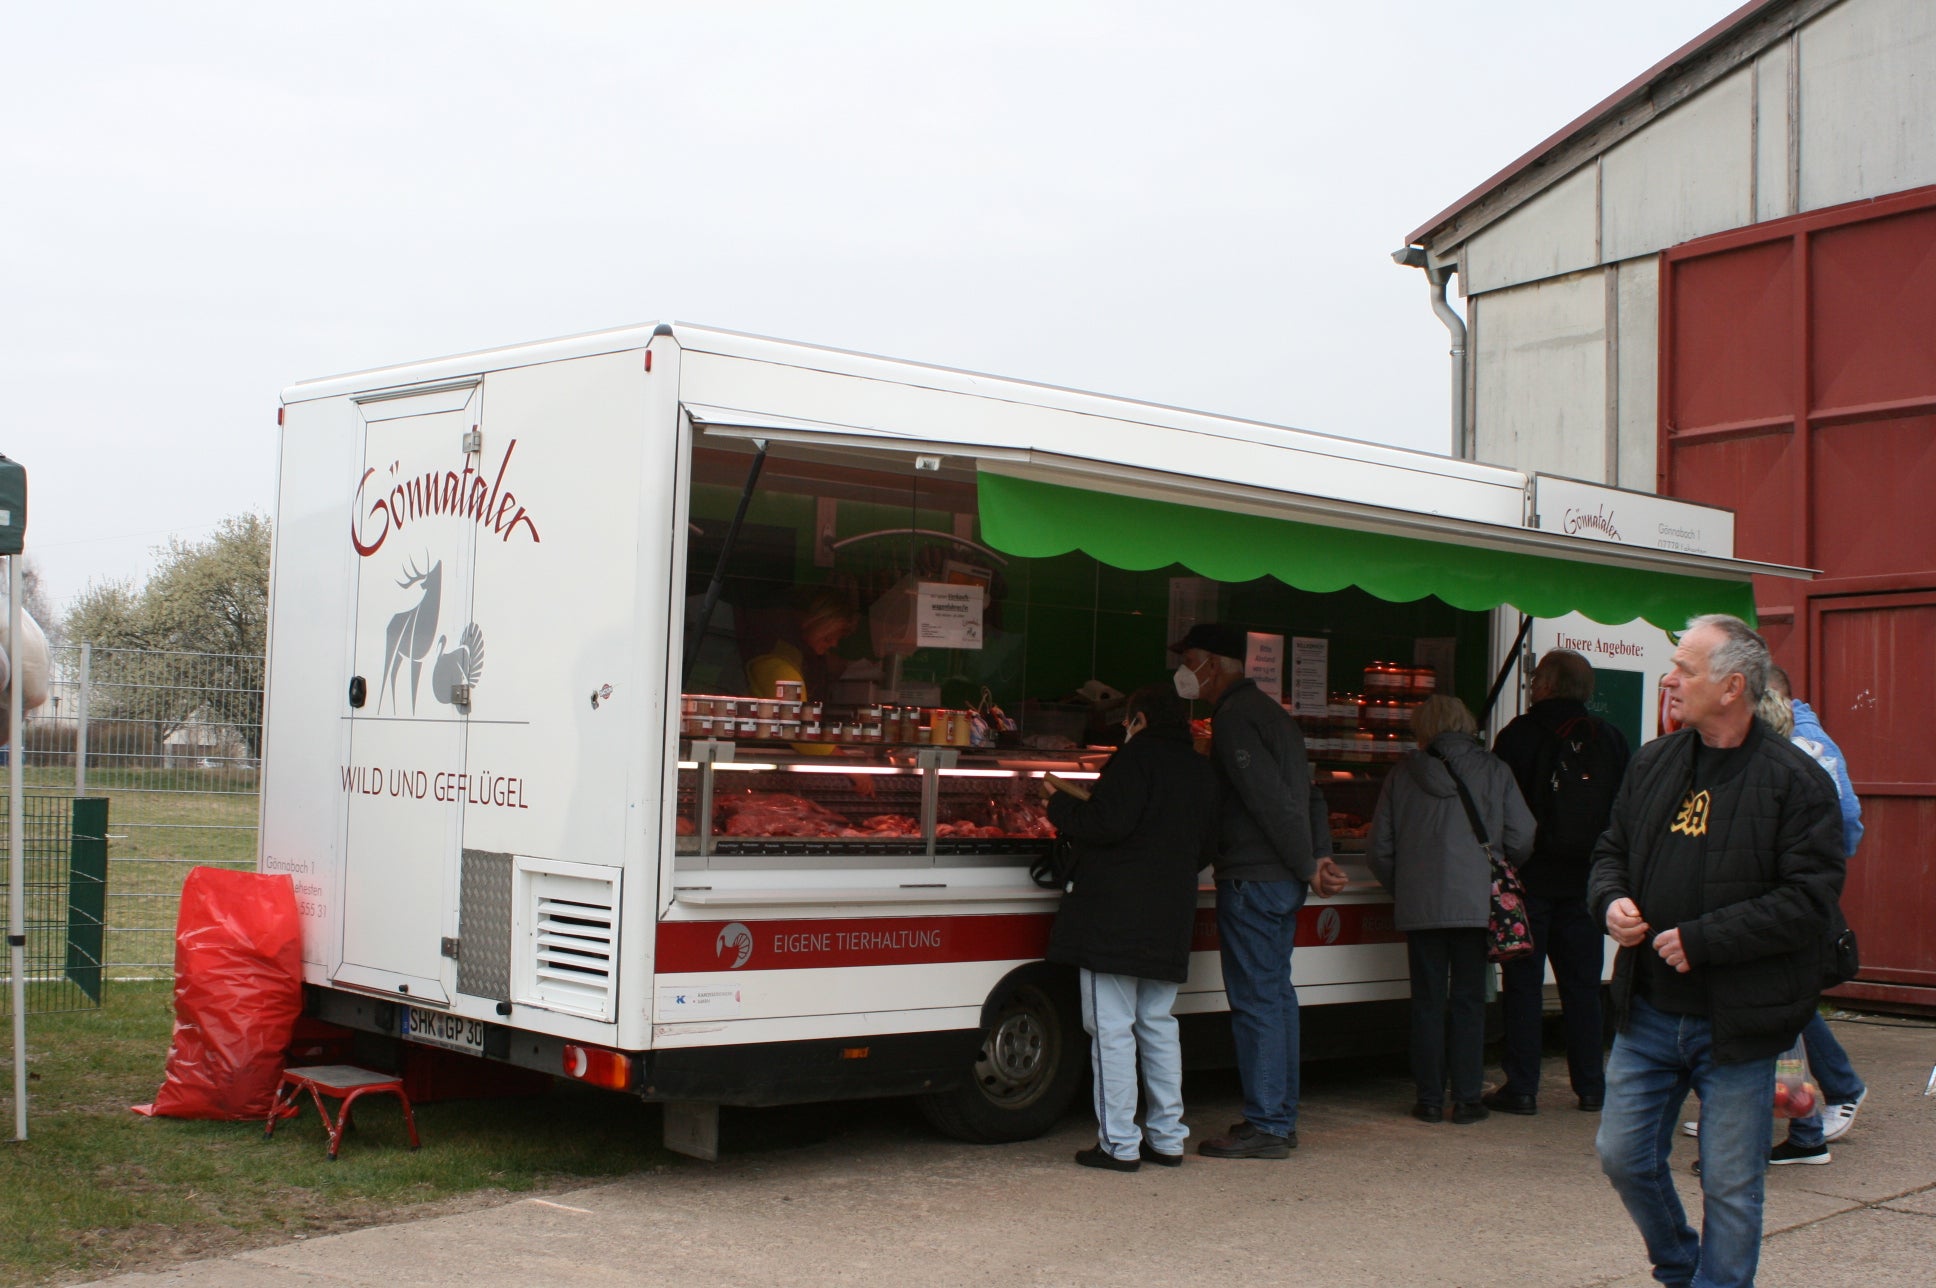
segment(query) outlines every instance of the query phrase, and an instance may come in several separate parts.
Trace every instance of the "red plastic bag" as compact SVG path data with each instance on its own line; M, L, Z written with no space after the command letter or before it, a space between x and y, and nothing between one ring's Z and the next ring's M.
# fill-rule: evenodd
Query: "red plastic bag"
M183 1118L227 1120L265 1119L269 1112L302 1003L300 922L291 877L198 867L191 870L182 889L176 936L175 1024L163 1085L152 1104L133 1107L140 1114Z

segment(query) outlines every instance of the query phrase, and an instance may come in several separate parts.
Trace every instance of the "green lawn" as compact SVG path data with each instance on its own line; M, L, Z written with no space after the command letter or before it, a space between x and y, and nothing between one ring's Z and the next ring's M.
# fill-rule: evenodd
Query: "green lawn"
M670 1162L658 1146L658 1111L631 1098L561 1083L548 1095L527 1099L433 1103L416 1109L423 1149L409 1152L395 1101L381 1097L362 1104L338 1163L326 1161L324 1130L311 1107L265 1141L261 1125L139 1118L127 1106L151 1100L160 1083L172 1026L170 985L111 983L103 1010L29 1017L29 1141L0 1143L0 1283L71 1282L410 1216L509 1192L545 1190ZM10 1059L0 1071L0 1105L11 1137L13 1094Z
M227 767L219 769L93 769L88 776L88 794L109 798L109 867L106 960L111 978L137 978L169 973L173 955L172 938L180 887L190 868L199 864L250 870L256 862L258 810L257 774ZM29 790L72 792L72 769L30 768L25 776Z

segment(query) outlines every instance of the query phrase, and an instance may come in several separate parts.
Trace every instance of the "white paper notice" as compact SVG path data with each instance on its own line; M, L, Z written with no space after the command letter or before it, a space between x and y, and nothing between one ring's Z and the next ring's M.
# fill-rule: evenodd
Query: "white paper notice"
M980 585L934 582L920 582L916 618L916 637L918 647L978 649L983 648L983 623L986 588Z
M687 1019L716 1018L734 1018L740 1015L741 991L738 987L713 985L691 987L661 983L657 989L657 1021L662 1022L676 1022Z
M1325 714L1328 708L1328 640L1324 638L1293 637L1291 648L1292 686L1292 715L1297 716Z
M1280 635L1249 632L1246 638L1245 674L1275 700L1282 701L1283 683L1284 638Z

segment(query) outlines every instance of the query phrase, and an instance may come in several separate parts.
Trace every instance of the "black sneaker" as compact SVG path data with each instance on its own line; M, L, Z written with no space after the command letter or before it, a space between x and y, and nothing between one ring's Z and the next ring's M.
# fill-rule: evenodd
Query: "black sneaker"
M1240 1120L1227 1127L1225 1135L1230 1136L1245 1136L1257 1133L1261 1130L1247 1120ZM1283 1137L1289 1149L1296 1150L1299 1146L1298 1133L1293 1129Z
M1769 1167L1795 1164L1812 1165L1824 1165L1831 1162L1830 1152L1826 1143L1811 1147L1798 1146L1790 1140L1786 1139L1772 1147L1769 1158Z
M1181 1167L1185 1156L1181 1153L1166 1153L1155 1148L1146 1138L1140 1145L1140 1156L1142 1161L1147 1161L1163 1167Z
M1269 1133L1250 1127L1249 1132L1234 1132L1229 1135L1206 1141L1199 1146L1199 1154L1207 1157L1239 1159L1243 1158L1280 1159L1288 1157L1292 1144L1290 1137Z
M1129 1173L1137 1172L1140 1167L1140 1159L1120 1159L1108 1153L1098 1145L1078 1152L1073 1157L1077 1164L1087 1167Z
M1531 1116L1537 1113L1536 1096L1513 1092L1501 1088L1484 1094L1481 1099L1481 1104L1488 1110L1523 1116Z
M1484 1103L1467 1102L1455 1104L1450 1117L1453 1124L1460 1125L1472 1125L1490 1117L1490 1112Z
M1421 1101L1414 1104L1410 1111L1412 1116L1422 1122L1435 1124L1443 1121L1444 1116L1442 1106L1428 1103Z

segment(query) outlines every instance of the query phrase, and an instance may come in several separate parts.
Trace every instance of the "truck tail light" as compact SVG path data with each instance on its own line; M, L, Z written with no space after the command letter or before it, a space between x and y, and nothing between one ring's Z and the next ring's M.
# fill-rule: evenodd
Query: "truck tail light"
M623 1054L605 1049L574 1044L565 1044L562 1055L563 1074L605 1089L624 1090L629 1087L631 1078L631 1060Z

